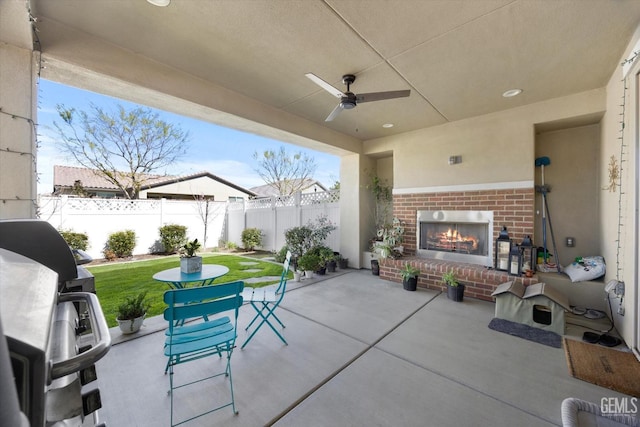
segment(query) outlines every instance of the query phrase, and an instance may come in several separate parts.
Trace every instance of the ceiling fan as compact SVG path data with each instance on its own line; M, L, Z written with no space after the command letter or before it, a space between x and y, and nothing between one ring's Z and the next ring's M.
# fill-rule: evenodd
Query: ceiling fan
M350 92L350 85L356 80L356 76L351 74L347 74L343 76L342 81L347 87L347 91L343 92L312 73L307 73L305 76L334 96L340 99L340 102L324 121L332 121L343 109L352 109L356 107L357 103L368 102L404 97L410 96L410 90L406 90L379 92L356 94Z

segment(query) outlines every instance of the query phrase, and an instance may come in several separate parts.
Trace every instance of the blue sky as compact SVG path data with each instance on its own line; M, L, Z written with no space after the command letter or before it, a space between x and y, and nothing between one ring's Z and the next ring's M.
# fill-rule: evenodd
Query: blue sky
M265 184L255 171L256 163L253 158L253 153L271 149L278 150L283 145L290 154L301 151L314 157L318 166L314 178L329 188L339 179L339 157L307 149L290 144L223 127L167 112L154 109L164 121L177 125L183 130L189 132L190 140L186 155L168 173L174 175L184 175L202 171L206 171L246 188ZM59 140L53 122L62 122L56 111L56 105L62 104L69 108L88 111L91 103L113 112L119 103L127 109L135 107L133 103L41 79L39 83L38 121L38 170L39 176L38 193L50 193L53 189L53 165L78 166L74 159L64 156L59 148Z

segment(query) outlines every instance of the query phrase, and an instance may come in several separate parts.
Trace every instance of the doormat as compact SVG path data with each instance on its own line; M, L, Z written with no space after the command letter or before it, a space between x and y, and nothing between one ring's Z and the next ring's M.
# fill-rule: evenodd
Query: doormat
M640 397L640 363L633 353L625 352L602 346L564 338L564 345L569 371L572 376L581 380L588 382L635 397Z
M541 329L503 319L493 318L488 326L491 329L531 341L557 348L562 347L562 337L554 332Z

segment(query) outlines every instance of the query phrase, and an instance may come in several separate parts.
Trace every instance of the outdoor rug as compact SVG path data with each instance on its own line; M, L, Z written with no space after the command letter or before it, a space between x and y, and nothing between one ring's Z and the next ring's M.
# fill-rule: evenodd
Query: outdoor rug
M588 382L635 397L640 397L640 363L633 353L625 352L602 346L564 338L564 345L569 371L572 376L581 380Z
M557 348L562 347L562 337L554 332L544 330L519 323L497 318L493 318L488 326L491 329L531 341Z

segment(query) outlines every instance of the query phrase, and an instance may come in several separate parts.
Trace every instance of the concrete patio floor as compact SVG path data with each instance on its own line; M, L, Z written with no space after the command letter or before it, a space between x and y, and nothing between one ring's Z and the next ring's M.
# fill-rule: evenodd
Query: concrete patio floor
M461 303L452 302L439 292L430 290L404 291L401 284L381 280L366 270L348 270L342 273L328 274L324 279L295 283L291 280L278 314L286 326L284 333L289 345L285 346L267 326L263 327L243 351L237 348L232 357L232 371L238 416L226 408L185 424L189 426L264 426L542 426L561 425L561 401L567 397L576 397L597 403L604 397L621 397L625 395L572 378L569 374L563 349L549 347L497 332L486 327L494 315L494 303L467 298ZM112 426L169 426L169 377L163 373L166 362L163 351L165 321L160 317L147 319L140 336L122 343L119 331L113 333L115 344L97 366L103 405L101 420ZM220 377L175 392L178 419L183 419L228 398L228 383ZM174 379L181 382L222 368L223 362L216 357L176 366ZM239 323L239 346L247 336L244 328L254 314L250 305L241 308ZM580 328L569 326L566 333L581 336Z

